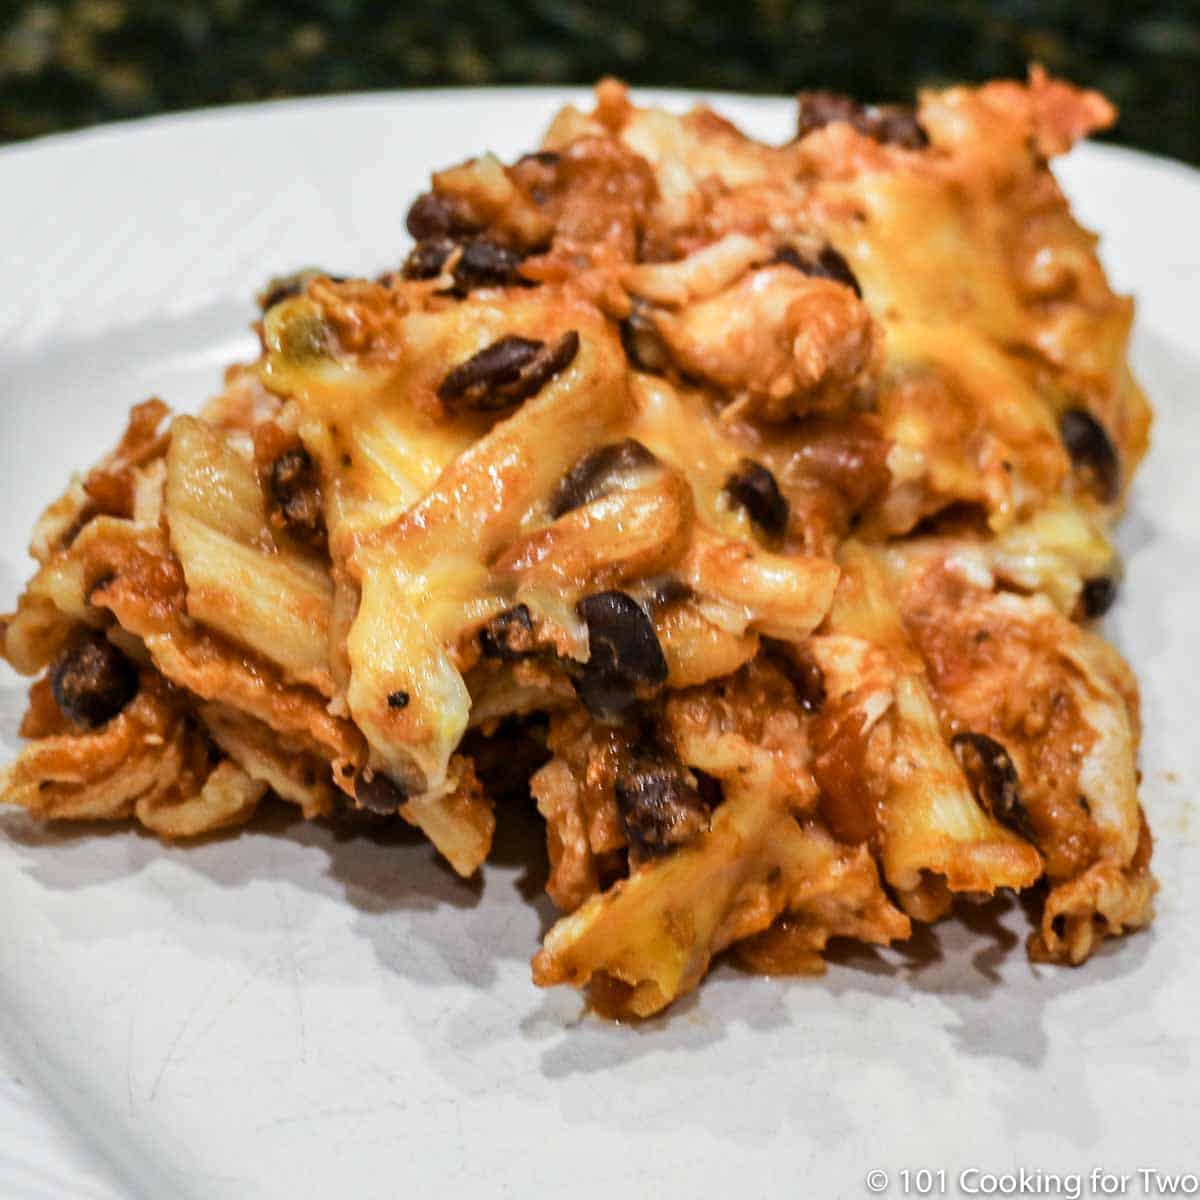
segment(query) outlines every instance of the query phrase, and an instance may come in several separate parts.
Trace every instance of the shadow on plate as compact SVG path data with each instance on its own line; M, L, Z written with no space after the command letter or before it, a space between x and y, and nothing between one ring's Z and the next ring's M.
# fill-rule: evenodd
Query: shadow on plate
M958 1053L1037 1067L1049 1051L1043 1017L1045 1008L1068 994L1140 969L1154 935L1144 934L1108 943L1083 970L1028 965L1022 944L1028 923L1014 900L997 898L982 905L961 905L957 916L935 926L917 926L910 940L884 950L838 939L829 945L828 971L818 978L756 979L721 961L699 990L654 1019L614 1026L588 1012L580 997L562 988L538 995L529 983L530 1007L518 1008L497 989L500 963L528 961L555 915L544 892L546 873L544 831L531 803L501 805L493 855L481 876L467 882L456 876L417 831L401 824L364 834L301 820L284 804L267 804L250 827L183 847L164 846L150 834L108 824L38 823L17 811L0 816L0 836L28 851L24 871L43 887L77 892L137 874L164 860L234 892L258 883L300 891L311 903L287 901L300 930L324 897L353 907L352 933L365 939L383 970L433 986L467 985L471 993L449 1016L446 1034L468 1060L516 1026L531 1050L539 1046L540 1073L552 1081L604 1073L649 1056L689 1054L729 1037L845 1018L846 1007L867 1012L925 995L939 1002L929 1009ZM213 905L197 897L185 874L164 889L159 873L156 889L190 918L203 906L207 925ZM199 936L190 922L179 922L181 937ZM221 947L206 939L199 947L213 954Z
M547 872L543 830L536 812L515 806L502 808L492 854L483 873L467 881L457 876L420 833L399 820L384 828L354 830L330 821L306 822L287 804L267 802L247 826L172 847L137 826L99 822L38 822L19 810L0 811L0 839L25 851L23 869L41 887L59 891L85 891L132 878L161 864L201 876L217 887L237 891L261 884L301 890L314 902L324 897L354 909L354 931L368 939L382 967L400 974L416 970L423 983L488 987L496 981L496 959L529 960L555 913L543 890ZM193 916L197 900L177 875L166 887L157 877L153 903L167 899L188 916ZM315 905L295 905L300 923ZM245 913L233 909L230 919L244 922ZM215 918L201 896L209 927ZM120 918L114 914L112 932L120 931ZM180 921L180 937L187 937L187 927ZM418 942L428 952L414 955Z
M1141 970L1153 941L1153 930L1105 943L1083 970L1030 964L1023 950L1025 918L1017 901L1000 897L981 905L961 905L954 916L934 926L917 925L910 940L884 950L843 939L832 940L825 955L829 969L819 977L753 980L726 964L717 966L701 989L660 1016L615 1030L599 1021L576 1016L573 1030L544 1051L541 1068L552 1078L604 1072L649 1054L689 1052L722 1039L729 1023L764 1032L803 1023L815 1006L870 1000L910 1001L920 994L938 999L943 1011L938 1021L958 1054L1036 1069L1050 1052L1044 1021L1045 1008L1073 991L1103 987L1106 982ZM548 1041L567 1022L552 998L522 1024L527 1037ZM726 993L717 999L733 1003L711 1003L710 990ZM729 994L743 988L744 1004ZM864 1044L863 1059L870 1058L870 1048Z
M318 948L321 937L304 939L305 924L328 929L322 898L353 908L348 932L368 943L381 971L445 994L425 1007L437 1024L417 1031L422 1055L458 1096L486 1089L552 1097L569 1123L613 1128L623 1136L670 1129L682 1118L705 1135L765 1147L783 1120L822 1144L851 1135L857 1126L856 1079L866 1070L876 1079L901 1072L935 1104L952 1104L964 1080L986 1079L1013 1134L1042 1127L1053 1098L1036 1111L1017 1099L1027 1093L1022 1082L1052 1058L1063 1093L1079 1097L1056 1121L1082 1145L1103 1125L1088 1096L1088 1057L1051 1044L1045 1029L1083 1011L1081 1035L1143 1008L1165 967L1158 955L1153 972L1144 972L1153 932L1107 944L1083 970L1033 966L1025 960L1019 905L1003 899L972 907L886 951L834 941L823 977L753 978L720 961L700 989L654 1019L616 1025L589 1014L581 997L564 988L537 993L525 965L554 914L544 894L544 846L540 821L529 809L503 812L495 853L480 882L464 883L445 867L414 831L352 837L297 819L279 805L269 807L248 831L184 849L163 846L148 835L106 826L42 827L19 813L0 816L0 835L26 852L23 870L45 888L84 893L122 875L154 869L154 887L126 897L124 912L167 899L184 919L167 916L171 933L198 954L227 955L225 938L211 929L213 911L270 922L273 904L244 905L244 888L265 882L286 897L288 956L328 983L328 970L295 946ZM679 1087L714 1088L703 1067L719 1043L737 1060L738 1103L680 1104ZM613 1104L612 1080L634 1089L637 1103ZM229 895L223 902L195 883L198 874ZM1114 980L1139 972L1138 987L1111 987Z
M37 823L21 812L0 814L0 833L9 843L38 853L26 859L25 872L45 888L82 891L139 873L164 857L226 889L266 882L309 890L351 905L356 911L354 930L369 940L382 967L399 974L416 973L423 982L487 988L496 981L496 960L528 960L556 913L544 892L546 865L542 824L531 806L512 805L501 811L493 853L484 874L469 881L458 878L417 831L400 824L365 835L299 819L285 805L267 805L246 830L207 838L186 847L167 847L145 831L98 823ZM771 1029L788 1024L792 990L813 991L841 1002L848 997L924 994L937 997L955 1017L947 1026L960 1051L1036 1065L1048 1051L1042 1021L1026 1001L1034 994L1039 1009L1066 992L1136 970L1145 959L1152 932L1107 943L1084 970L1034 966L1024 959L1021 907L1009 898L960 906L956 916L935 926L916 926L910 940L884 950L835 938L827 952L828 971L821 977L762 981L754 1005L738 1008L736 1020L752 1028ZM520 1024L525 1038L538 1043L574 1029L568 1038L547 1049L541 1066L549 1077L602 1069L664 1047L664 1032L672 1050L711 1043L723 1035L722 1005L708 1004L710 990L749 987L749 977L729 965L719 965L707 984L660 1016L615 1027L588 1013L575 995L552 992ZM1019 1006L994 1001L1022 972L1036 982ZM487 1024L468 1014L461 1034L469 1046L473 1029L486 1037ZM583 1052L594 1038L604 1043L603 1055ZM777 1003L762 1003L761 987L777 994ZM415 955L413 946L421 941L432 954Z

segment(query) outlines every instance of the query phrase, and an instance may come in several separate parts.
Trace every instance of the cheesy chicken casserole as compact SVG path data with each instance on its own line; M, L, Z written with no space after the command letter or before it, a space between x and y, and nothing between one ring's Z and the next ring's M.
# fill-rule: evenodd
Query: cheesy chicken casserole
M1033 71L1029 81L923 93L917 107L865 106L829 92L800 95L797 137L779 147L756 142L706 107L681 116L634 106L620 83L602 82L592 112L561 111L538 150L507 166L488 154L440 172L407 213L414 246L400 268L373 281L303 271L263 293L260 358L232 369L200 416L173 416L158 399L136 405L120 444L44 512L31 545L39 568L0 631L4 658L35 680L21 730L30 743L0 777L0 796L44 818L136 820L166 839L186 838L242 823L272 794L316 817L411 822L464 877L480 869L505 810L531 793L547 827L550 897L563 912L532 961L536 983L584 985L604 1013L647 1016L695 986L721 951L758 972L818 971L830 937L885 944L999 889L1028 892L1037 918L1028 946L1033 959L1078 964L1103 940L1151 920L1150 835L1137 798L1138 696L1129 667L1090 625L1113 599L1119 571L1108 533L1148 440L1149 409L1125 362L1133 305L1110 290L1088 234L1073 219L1047 161L1114 117L1106 100Z

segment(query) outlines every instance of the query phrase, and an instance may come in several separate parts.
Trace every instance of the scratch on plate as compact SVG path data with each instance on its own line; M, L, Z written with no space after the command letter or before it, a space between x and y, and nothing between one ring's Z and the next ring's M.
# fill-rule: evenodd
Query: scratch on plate
M306 1022L300 965L296 950L295 937L285 894L282 887L276 886L274 890L281 910L283 929L285 937L287 961L291 982L296 1021L300 1042L300 1061L306 1063L308 1059Z
M194 1045L201 1043L225 1014L230 1010L245 993L277 960L278 956L274 951L262 956L255 965L229 994L224 1002L214 1013L212 1017L196 1036Z
M185 1019L180 1023L160 1066L148 1095L148 1101L155 1099L168 1069L174 1062L183 1060L176 1057L185 1035L217 985L217 976L213 975L206 986L196 997L188 1009Z
M206 1023L199 1029L188 1048L187 1055L194 1052L221 1019L269 967L278 961L278 955L273 952L263 956L228 994ZM218 977L214 976L182 1022L160 1066L147 1098L152 1101L156 1097L168 1069L182 1061L176 1053L187 1031L216 987ZM126 1054L126 1082L129 1111L134 1112L134 1092L132 1074L133 1053L132 1048L136 1014L131 1006L127 1038L128 1046Z
M275 1118L257 1125L254 1130L259 1133L294 1125L301 1125L338 1118L345 1118L359 1120L389 1113L402 1114L409 1108L409 1101L405 1099L368 1106L326 1108Z
M126 1035L125 1068L128 1112L132 1115L135 1109L133 1074L133 1050L137 1018L140 1014L142 999L145 994L145 983L157 964L163 950L164 942L160 937L154 944L153 950L147 957L142 968L134 995L130 997Z

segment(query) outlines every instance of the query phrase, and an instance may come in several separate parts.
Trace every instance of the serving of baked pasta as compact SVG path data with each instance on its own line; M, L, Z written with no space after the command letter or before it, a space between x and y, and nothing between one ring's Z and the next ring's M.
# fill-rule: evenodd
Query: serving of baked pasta
M759 973L819 972L831 937L888 945L966 904L1006 891L1028 895L1034 960L1080 964L1107 938L1144 926L1152 916L1151 837L1138 800L1138 691L1129 667L1093 626L1115 598L1121 572L1109 535L1148 439L1150 411L1125 362L1133 304L1110 290L1089 234L1075 222L1047 162L1115 117L1106 100L1033 71L1028 81L922 93L917 106L865 106L833 93L801 93L796 137L777 147L752 140L707 107L681 115L636 107L615 80L598 85L593 110L559 112L537 150L508 165L488 154L439 172L408 210L409 254L373 281L306 269L263 290L259 359L233 368L199 415L173 415L158 398L136 404L119 444L44 511L30 545L38 569L0 630L2 657L33 680L21 731L29 743L0 776L0 797L44 819L136 821L165 839L188 839L246 823L268 796L296 805L306 818L417 826L462 877L480 870L507 811L533 802L545 822L551 899L562 912L533 959L534 982L584 987L609 1016L649 1016L696 986L720 953Z

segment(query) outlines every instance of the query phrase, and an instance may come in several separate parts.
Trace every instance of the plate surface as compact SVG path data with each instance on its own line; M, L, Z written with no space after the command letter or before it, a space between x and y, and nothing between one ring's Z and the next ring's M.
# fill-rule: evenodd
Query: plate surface
M551 914L539 891L538 828L526 814L503 814L497 856L476 884L458 881L419 840L351 841L286 818L265 820L237 836L181 850L131 831L42 829L14 810L0 814L0 1195L232 1199L543 1194L864 1197L869 1169L889 1172L885 1195L902 1195L902 1169L945 1169L950 1195L962 1169L1126 1172L1136 1196L1139 1167L1198 1171L1200 1021L1200 829L1192 799L1200 778L1200 616L1200 409L1198 175L1181 166L1110 148L1081 148L1059 170L1084 222L1099 230L1115 283L1140 297L1134 362L1158 409L1154 442L1120 534L1128 576L1108 629L1138 671L1144 698L1143 797L1156 838L1159 919L1149 932L1109 945L1083 970L1032 968L1023 955L1024 916L989 905L966 926L947 922L903 951L844 954L822 980L761 980L719 967L698 994L642 1027L612 1026L584 1014L575 995L534 989L527 963ZM401 261L405 209L432 169L490 147L505 157L531 147L567 91L400 95L293 103L166 119L36 143L0 152L7 248L0 258L0 608L9 608L30 566L23 549L38 509L112 441L130 404L153 392L186 409L216 387L223 364L253 353L251 295L270 274L313 263L341 272L375 272ZM717 105L757 135L787 137L789 103L726 97ZM13 754L25 684L0 667L0 754Z

